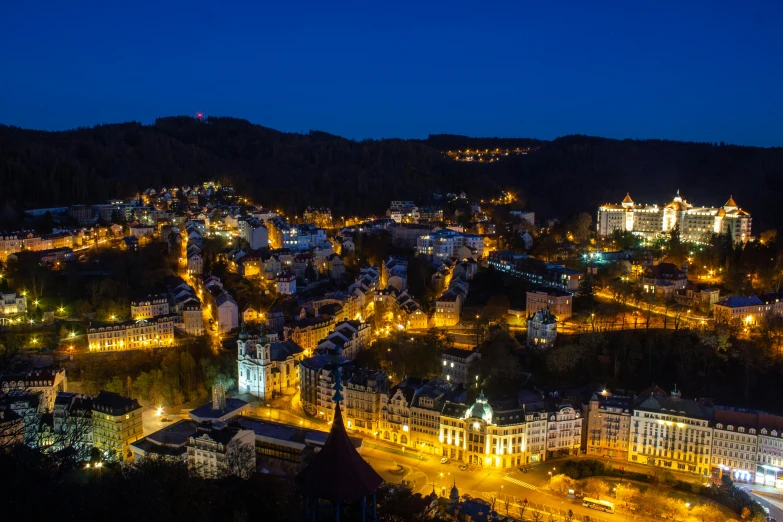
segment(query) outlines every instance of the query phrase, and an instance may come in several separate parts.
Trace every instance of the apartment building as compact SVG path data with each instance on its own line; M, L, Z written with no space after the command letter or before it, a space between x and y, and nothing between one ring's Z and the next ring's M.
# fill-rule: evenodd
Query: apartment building
M171 346L174 341L174 329L179 320L179 316L171 314L165 316L114 323L106 323L90 324L87 331L89 351L117 351L141 349Z
M586 428L583 432L583 440L582 445L588 456L604 457L622 460L628 460L629 450L629 440L632 412L632 398L627 396L613 395L605 390L601 393L593 394L587 406L586 419Z
M343 357L350 359L355 359L359 352L369 347L372 337L372 330L369 324L358 321L350 320L345 320L335 325L333 330L324 339L319 342L314 350L315 353L335 353L339 352Z
M547 309L561 321L568 319L573 315L572 309L573 305L573 293L554 288L540 288L538 289L526 292L526 310L529 315L543 309Z
M675 471L688 472L708 477L710 471L712 440L712 427L710 423L713 408L700 402L682 398L680 392L675 388L669 396L652 394L637 400L631 422L631 439L628 460Z
M160 316L169 314L169 303L166 294L157 294L155 295L149 295L143 298L137 300L131 301L131 318L134 320L145 319L149 319Z
M68 384L65 369L55 368L40 369L20 374L12 374L0 376L0 396L15 392L18 393L33 394L39 397L38 408L43 413L51 412L53 408L58 393L67 392Z
M466 234L449 229L442 229L432 233L418 237L416 250L418 254L432 257L436 259L457 258L461 260L467 258L480 259L484 254L484 237L471 234Z
M297 320L284 329L285 338L294 342L304 349L306 354L311 354L322 340L326 339L335 326L335 321L334 317L320 315L316 317ZM359 344L358 338L356 343Z
M568 456L578 456L580 451L582 435L582 412L566 401L554 404L553 410L548 412L546 452L548 458L554 458Z
M466 389L457 383L436 378L423 383L415 392L410 407L410 431L413 447L420 451L437 455L441 454L441 446L439 442L440 420L440 414L446 402L463 403L467 397Z
M506 468L524 465L526 461L526 416L523 408L492 407L482 392L471 407L467 407L463 404L448 402L441 413L439 440L442 446L442 456L476 466L490 468Z
M441 359L442 379L448 382L452 382L458 384L468 387L477 385L478 379L478 369L481 358L478 348L470 350L455 348L449 348L442 353Z
M255 432L250 429L244 429L237 425L223 425L219 424L198 426L196 431L187 441L187 458L188 470L207 478L218 478L230 475L236 475L247 480L256 469Z
M92 400L93 440L95 445L103 454L104 458L111 460L126 460L132 458L129 444L143 437L142 414L142 409L137 400L127 398L115 393L106 391L100 391L98 396Z

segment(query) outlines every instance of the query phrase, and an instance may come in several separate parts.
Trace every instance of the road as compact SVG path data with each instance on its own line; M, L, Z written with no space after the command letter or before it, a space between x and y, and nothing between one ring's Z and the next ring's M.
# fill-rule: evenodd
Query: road
M548 513L554 511L556 522L564 522L557 517L564 516L570 508L578 517L589 515L592 521L611 520L620 521L626 515L618 513L611 515L582 507L580 500L550 493L543 489L548 481L548 472L557 467L557 462L550 462L533 465L530 472L524 473L516 469L492 470L471 466L464 470L459 469L461 462L453 461L441 465L439 456L421 454L377 441L370 437L363 437L362 457L389 483L399 483L403 480L410 481L414 491L426 495L434 489L439 495L448 497L452 485L456 484L460 494L484 499L491 503L495 500L495 509L500 513L505 513L505 505L508 500L509 514L518 516L524 500L528 501L526 515L531 516L532 510L537 509L547 513L541 520L549 522ZM286 424L324 431L330 429L328 424L306 416L298 407L298 396L275 400L275 407L283 402L284 408L277 408L256 402L250 403L249 415ZM169 420L163 423L156 407L145 407L142 415L144 432L147 435L181 419L187 419L187 414L180 413L180 407L164 409L162 415Z

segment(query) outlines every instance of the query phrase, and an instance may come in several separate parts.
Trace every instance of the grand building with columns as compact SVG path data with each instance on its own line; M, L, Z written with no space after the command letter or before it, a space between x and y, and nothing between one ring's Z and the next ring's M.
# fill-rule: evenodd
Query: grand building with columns
M712 234L729 234L737 244L751 240L751 217L748 212L740 208L731 196L722 207L697 207L680 197L679 189L673 201L663 206L655 204L639 204L634 202L629 193L620 204L606 204L599 207L597 219L597 231L599 236L604 237L610 236L615 230L627 231L646 239L652 239L661 234L666 234L678 226L682 241L695 242L704 241Z

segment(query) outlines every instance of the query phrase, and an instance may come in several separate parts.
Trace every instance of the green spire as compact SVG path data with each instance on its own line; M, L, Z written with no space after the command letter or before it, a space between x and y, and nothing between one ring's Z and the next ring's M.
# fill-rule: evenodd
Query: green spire
M341 393L343 389L341 382L341 368L338 367L335 373L335 383L332 389L336 391L333 396L333 401L338 404L343 401L343 397Z
M248 337L248 335L246 329L246 325L244 321L242 321L241 326L241 330L239 336L239 340L243 341L247 341Z

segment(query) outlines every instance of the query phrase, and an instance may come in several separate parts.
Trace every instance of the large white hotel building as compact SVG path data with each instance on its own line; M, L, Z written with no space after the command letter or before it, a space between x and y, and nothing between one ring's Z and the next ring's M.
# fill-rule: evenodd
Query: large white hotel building
M628 231L647 239L653 239L658 235L672 230L675 226L679 226L680 236L683 241L694 242L703 241L711 234L729 234L737 244L751 240L751 217L749 213L738 207L732 196L722 207L697 207L689 203L681 197L678 190L676 196L672 202L660 208L657 204L649 205L635 203L628 194L620 204L606 204L598 207L597 228L599 236L605 237L610 235L616 230Z

